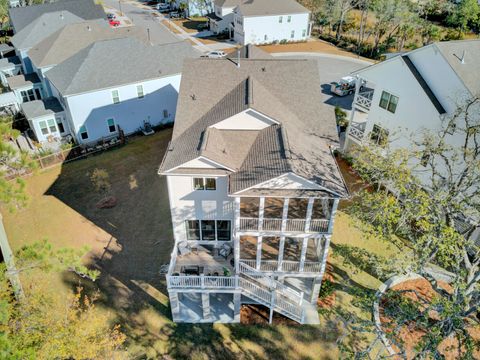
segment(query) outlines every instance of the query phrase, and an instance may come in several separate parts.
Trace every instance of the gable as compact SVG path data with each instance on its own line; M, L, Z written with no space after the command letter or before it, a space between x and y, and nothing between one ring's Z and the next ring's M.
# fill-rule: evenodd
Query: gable
M317 190L322 189L319 185L315 183L305 179L295 174L291 173L288 173L254 186L251 188L276 189L301 190Z
M279 123L274 120L258 112L251 109L248 109L237 114L215 124L210 127L222 130L261 130L267 127Z
M223 169L227 168L228 169L229 168L204 157L201 156L197 158L184 163L166 172L169 172L179 168L185 168L206 169Z

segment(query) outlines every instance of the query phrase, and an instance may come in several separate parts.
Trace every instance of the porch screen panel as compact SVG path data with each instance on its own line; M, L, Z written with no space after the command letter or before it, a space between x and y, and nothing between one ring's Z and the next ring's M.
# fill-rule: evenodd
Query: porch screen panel
M261 259L264 260L278 260L279 250L279 245L280 241L279 237L263 237L262 240L262 250Z
M252 260L256 259L257 247L257 237L249 236L241 236L240 239L240 258L243 259L252 259Z
M301 257L302 238L294 238L286 237L285 240L284 249L283 260L290 261L300 261Z

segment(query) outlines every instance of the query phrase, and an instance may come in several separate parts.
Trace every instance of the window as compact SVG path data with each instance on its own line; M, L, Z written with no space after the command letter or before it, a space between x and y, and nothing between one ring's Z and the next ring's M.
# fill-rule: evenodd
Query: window
M231 220L185 220L187 240L202 241L231 241Z
M218 221L217 222L217 240L222 241L230 241L231 239L231 222L229 221L224 220L220 220Z
M28 91L27 89L27 93L28 95L29 101L34 101L35 99L35 95L33 89L29 89Z
M46 121L40 121L39 124L41 131L41 132L43 135L47 135L49 133Z
M79 130L80 136L82 140L88 139L88 133L86 128L83 124L83 126L81 126Z
M60 133L64 133L65 131L65 129L61 118L57 118L56 120L57 126L59 130Z
M204 190L204 179L202 178L194 178L194 190Z
M214 178L206 178L205 181L205 189L208 190L216 190L216 179Z
M210 241L215 240L215 221L213 220L202 220L201 222L202 240L205 241Z
M290 23L291 21L291 16L288 16L287 18L287 22Z
M143 98L144 96L143 86L141 85L137 85L137 97L139 98Z
M48 122L48 126L50 130L50 133L57 132L57 130L54 119L48 119L47 122Z
M165 109L163 111L163 116L164 118L168 118L168 114L169 116L168 112L168 111L169 110Z
M388 131L375 124L371 133L371 140L376 144L381 146L385 146L387 144L388 136Z
M120 101L119 97L119 93L118 90L113 90L112 93L112 99L114 104L118 104Z
M28 98L27 93L26 91L21 91L20 93L22 97L22 102L28 102Z
M40 91L38 88L35 88L34 91L35 91L36 99L38 100L42 99Z
M216 190L216 179L214 178L194 178L194 184L193 182L194 190Z
M116 131L116 128L115 123L113 118L109 118L108 120L107 118L107 125L110 133L112 133Z
M283 22L283 18L281 15L279 18L279 23L282 23Z
M186 221L187 235L187 239L190 240L200 240L200 222L197 220L188 220Z
M306 37L306 30L304 30L306 29L302 30L302 37Z
M399 98L385 91L383 91L381 97L379 106L384 109L392 113L395 113Z
M295 32L293 29L291 32L291 38L294 38L295 34Z

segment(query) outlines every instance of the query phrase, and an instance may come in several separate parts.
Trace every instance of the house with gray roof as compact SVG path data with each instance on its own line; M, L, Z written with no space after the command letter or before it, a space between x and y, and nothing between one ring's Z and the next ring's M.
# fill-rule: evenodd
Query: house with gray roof
M143 29L135 26L127 27L112 28L104 20L90 20L66 25L49 36L37 44L29 50L28 55L31 61L33 69L39 76L42 81L46 96L53 96L53 95L45 76L46 72L95 42L104 40L129 37L133 37L146 43L148 41L146 31Z
M268 44L282 42L294 42L305 41L310 37L311 28L310 11L294 0L215 0L214 11L206 16L209 18L210 29L215 33L222 33L227 32L238 44Z
M65 11L85 20L102 19L106 19L106 15L101 4L97 4L92 0L59 0L42 4L20 7L11 7L9 10L9 21L15 33L19 32L44 14L48 13Z
M312 60L276 59L249 46L238 51L240 56L221 59L187 59L184 64L176 117L172 137L159 169L159 174L166 177L175 243L167 273L167 282L173 319L178 322L239 322L241 304L260 304L269 308L271 321L274 311L303 324L318 324L317 300L323 275L338 202L349 195L333 154L339 143L333 111L321 101L318 64Z
M62 61L45 73L46 81L53 97L57 98L65 110L65 116L63 128L68 130L75 141L80 144L94 143L100 140L118 136L121 132L127 135L137 131L147 123L153 126L174 121L183 59L200 56L192 46L186 42L158 45L152 45L132 36L131 37L109 38L91 43L65 60L63 54L56 53Z

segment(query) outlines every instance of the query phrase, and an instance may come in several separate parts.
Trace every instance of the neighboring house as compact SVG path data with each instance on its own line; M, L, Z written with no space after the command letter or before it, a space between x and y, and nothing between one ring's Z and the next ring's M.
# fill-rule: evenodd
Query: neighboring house
M84 144L119 135L121 129L125 135L135 132L147 122L153 125L172 122L175 116L175 110L180 83L182 63L185 58L198 57L197 52L186 42L152 46L131 37L94 42L45 73L46 78L53 96L59 100L65 110L66 126L77 143ZM37 139L42 137L37 133Z
M311 30L310 11L293 0L277 0L273 2L266 0L220 0L215 2L215 9L214 13L207 15L210 20L210 29L215 33L229 32L230 36L239 44L264 44L280 42L292 42L305 41L309 38Z
M388 143L395 148L412 148L416 140L420 140L425 131L435 133L445 128L444 120L452 117L460 106L473 97L480 96L480 40L466 40L435 43L397 56L352 73L358 77L357 84L367 81L364 90L357 86L344 144L343 150L348 151L357 145L372 142L381 144ZM452 137L445 139L453 144L463 142L457 132L452 131ZM429 175L420 171L416 171L425 186L429 187ZM480 243L480 230L474 234Z
M7 79L8 78L17 75L21 74L22 70L22 67L21 62L19 58L15 56L12 57L0 59L0 77L1 83L4 87L8 86Z
M82 22L83 19L67 11L57 11L59 12L45 13L40 16L31 23L18 32L10 39L15 49L16 54L21 60L24 73L29 73L34 72L28 55L28 51L39 42L63 27L68 24Z
M128 37L134 37L147 43L147 35L145 30L134 26L130 27L112 28L104 20L92 20L79 23L68 24L49 36L37 44L28 52L28 56L31 60L33 69L42 81L44 90L47 96L54 96L45 77L45 73L54 67L88 46L97 41Z
M63 108L56 98L51 97L46 99L33 101L22 104L22 110L29 123L30 128L35 132L38 142L50 142L60 137L68 136L70 132L68 125L65 119L65 113Z
M239 53L249 58L191 59L185 61L173 135L159 170L167 181L175 243L167 275L167 283L173 320L177 322L240 322L240 304L251 303L264 305L270 309L270 322L274 311L301 323L319 324L316 305L325 267L337 206L340 199L347 197L348 193L332 152L339 145L332 109L321 100L318 66L314 60L277 60L267 55L264 60L262 52L243 49Z
M27 75L22 74L10 77L7 78L7 84L11 91L15 94L18 104L26 103L31 101L40 100L45 97L43 93L42 84L39 78L36 73L25 74Z
M82 19L86 20L99 19L106 19L106 15L101 4L97 4L92 0L61 0L53 2L22 7L13 7L9 9L9 20L15 34L32 23L41 16L46 13L65 11L77 16Z

